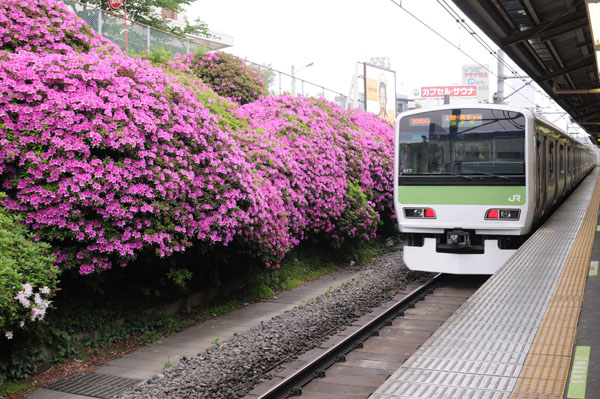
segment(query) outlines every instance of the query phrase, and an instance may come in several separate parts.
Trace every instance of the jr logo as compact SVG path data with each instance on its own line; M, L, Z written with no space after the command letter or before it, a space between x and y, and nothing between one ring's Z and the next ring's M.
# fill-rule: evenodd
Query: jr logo
M521 200L521 196L516 194L514 195L513 196L508 198L508 201L511 202L520 202Z

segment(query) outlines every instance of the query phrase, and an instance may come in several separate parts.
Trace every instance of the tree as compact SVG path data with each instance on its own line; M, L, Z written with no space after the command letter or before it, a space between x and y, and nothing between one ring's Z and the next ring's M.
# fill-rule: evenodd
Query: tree
M251 64L250 67L256 70L261 76L264 82L266 88L268 89L272 86L275 81L276 73L273 69L271 64L266 65L264 62L262 66L257 64Z
M182 28L178 26L173 26L169 23L169 19L162 15L162 9L168 9L178 13L183 12L183 6L191 4L194 0L127 0L127 18L140 23L145 24L158 29L182 36L186 34L205 34L209 31L207 24L198 18L190 24L186 19L186 26ZM118 14L123 15L125 10L123 6L118 10L112 10L108 4L108 0L81 0L86 3L98 8Z

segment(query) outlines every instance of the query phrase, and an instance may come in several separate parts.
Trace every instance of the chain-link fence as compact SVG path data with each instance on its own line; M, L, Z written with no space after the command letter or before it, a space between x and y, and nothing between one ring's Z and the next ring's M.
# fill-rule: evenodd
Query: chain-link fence
M323 86L312 83L266 66L262 65L246 60L247 64L260 72L264 79L270 94L277 95L288 94L295 95L299 94L308 97L324 98L339 105L340 107L344 107L346 102L347 96L339 92L328 89Z
M138 23L123 18L87 5L74 0L62 0L68 8L85 21L92 29L101 34L107 39L119 46L123 50L125 50L125 28L127 25L127 42L128 52L139 53L161 48L173 54L178 53L185 54L191 52L195 52L203 47L202 46L187 39Z
M127 49L129 53L140 53L154 49L163 49L173 54L177 53L184 54L201 50L202 46L187 39L156 29L152 27L131 21L104 11L73 0L62 0L68 8L85 21L89 26L125 51L125 24L127 24ZM309 97L322 97L344 107L346 102L347 96L319 85L297 78L283 72L275 70L269 67L246 61L249 65L260 71L266 81L270 93L280 95L287 93L294 95L300 94Z

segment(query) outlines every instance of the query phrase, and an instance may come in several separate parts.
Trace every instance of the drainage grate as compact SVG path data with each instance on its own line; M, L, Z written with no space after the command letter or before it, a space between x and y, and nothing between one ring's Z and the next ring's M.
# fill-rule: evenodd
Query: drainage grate
M105 399L108 399L132 386L139 384L142 380L121 377L101 374L89 374L79 373L72 376L67 380L58 381L48 385L47 389L73 394L81 395Z

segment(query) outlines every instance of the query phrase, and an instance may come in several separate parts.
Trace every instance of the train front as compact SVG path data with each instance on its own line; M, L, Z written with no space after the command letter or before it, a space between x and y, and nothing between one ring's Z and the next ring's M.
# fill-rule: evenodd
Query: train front
M526 162L526 118L523 113L501 107L478 108L461 108L444 107L425 111L412 111L400 115L396 122L395 158L396 178L394 201L400 229L407 237L403 259L410 269L415 270L461 274L493 274L517 249L531 224L527 217Z

